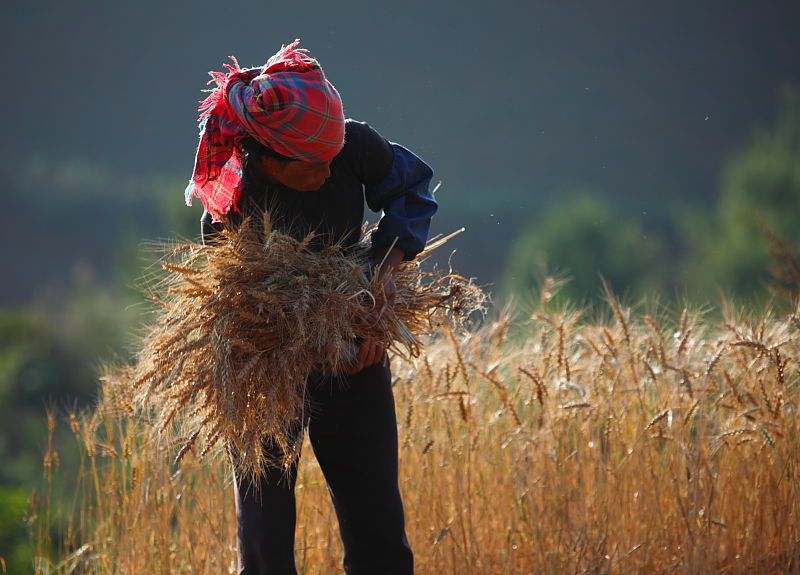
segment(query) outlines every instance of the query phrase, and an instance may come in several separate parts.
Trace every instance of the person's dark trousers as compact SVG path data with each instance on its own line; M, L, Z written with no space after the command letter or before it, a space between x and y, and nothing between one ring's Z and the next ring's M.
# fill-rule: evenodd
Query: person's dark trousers
M413 573L413 556L405 534L403 508L398 485L397 438L396 420L389 368L378 364L353 375L309 382L310 393L307 420L310 442L327 482L337 516L344 549L344 570L349 575L408 575ZM295 497L296 465L288 469L269 469L260 477L258 486L251 485L245 478L236 478L236 497L240 575L296 575L294 559Z

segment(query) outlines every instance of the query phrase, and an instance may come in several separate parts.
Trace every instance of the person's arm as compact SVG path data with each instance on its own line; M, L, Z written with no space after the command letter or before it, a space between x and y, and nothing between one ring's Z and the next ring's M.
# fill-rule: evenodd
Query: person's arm
M371 237L373 254L372 259L375 265L380 265L378 273L384 289L376 294L376 305L371 318L376 320L385 305L392 303L395 293L393 274L402 261L410 261L425 248L431 219L437 209L437 204L428 188L433 175L430 167L410 151L396 144L392 144L393 160L386 176L375 185L365 186L365 194L369 207L375 211L382 210L383 216Z
M367 125L361 124L352 135L357 142L359 151L356 162L364 184L366 203L372 211L384 213L371 237L372 249L371 259L382 281L382 290L375 294L376 304L370 319L377 321L385 305L393 301L395 289L394 272L403 261L413 260L425 247L431 219L437 210L437 204L429 188L433 173L432 169L416 155L400 145L389 143ZM381 345L363 340L359 345L354 362L342 371L351 375L382 360L385 351Z
M383 255L393 246L403 251L403 260L410 261L425 248L432 217L437 211L437 203L429 189L433 171L424 161L407 149L397 144L391 144L393 158L387 174L378 183L365 186L365 194L368 206L374 211L383 211L383 215L371 238L374 253Z
M381 261L392 245L403 251L403 259L410 261L423 250L426 243L431 219L437 209L437 204L429 188L433 173L432 169L415 154L402 146L388 141L366 123L348 120L346 127L346 141L342 160L363 185L367 205L374 212L383 212L381 219L371 238L374 253L373 260Z

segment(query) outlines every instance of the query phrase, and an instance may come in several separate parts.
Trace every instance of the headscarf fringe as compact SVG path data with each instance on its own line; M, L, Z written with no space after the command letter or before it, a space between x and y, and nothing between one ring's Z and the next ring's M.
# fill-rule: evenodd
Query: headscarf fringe
M344 115L339 94L326 78L318 62L304 49L298 48L299 39L283 47L260 68L243 69L236 58L231 56L223 71L210 71L208 95L199 105L200 141L198 145L192 177L185 191L185 201L190 206L193 197L200 198L205 208L217 219L232 208L238 209L237 203L241 191L242 165L236 143L245 137L253 137L264 145L287 157L309 161L328 161L338 154L344 142ZM262 108L262 96L269 91L268 101L281 103L276 107ZM293 74L307 75L301 87ZM302 114L296 113L294 106L302 110Z
M309 51L307 49L297 48L301 40L297 39L293 42L284 46L274 55L270 58L262 69L262 74L284 71L291 71L298 72L307 71L319 67L318 61L308 55Z
M319 67L318 61L310 56L307 49L297 48L301 40L297 39L288 45L283 45L279 51L271 57L261 69L242 69L236 57L229 56L232 64L222 64L227 71L208 71L212 79L208 81L208 85L215 84L210 90L206 90L209 94L200 104L199 108L200 114L198 120L201 124L209 116L222 104L227 96L228 88L232 82L241 81L247 83L254 78L261 75L279 72L302 72L312 70Z

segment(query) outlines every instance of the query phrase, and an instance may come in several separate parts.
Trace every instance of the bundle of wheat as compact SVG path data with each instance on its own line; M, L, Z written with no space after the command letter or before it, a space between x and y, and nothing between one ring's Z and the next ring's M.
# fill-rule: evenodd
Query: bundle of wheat
M160 263L166 274L149 292L159 308L154 326L146 331L132 376L119 378L130 383L139 404L153 413L159 433L178 432L183 444L177 459L193 448L203 457L218 443L231 449L241 473L258 473L267 462L265 445L277 444L288 461L295 451L289 432L303 414L305 383L313 370L336 371L346 363L357 339L374 341L403 356L417 355L420 335L431 332L439 321L457 325L486 304L486 295L470 281L452 273L424 272L418 263L408 263L395 272L396 291L393 303L377 308L375 302L383 300L383 285L371 265L366 244L350 250L336 244L319 251L311 250L312 234L300 241L273 229L268 212L260 223L251 219L222 233L216 242L206 245L188 243L173 247ZM426 248L426 252L443 243L441 239Z

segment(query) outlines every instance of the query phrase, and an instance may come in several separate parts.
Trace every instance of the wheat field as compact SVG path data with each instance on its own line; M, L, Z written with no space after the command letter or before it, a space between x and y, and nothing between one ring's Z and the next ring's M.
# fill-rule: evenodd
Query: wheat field
M635 311L611 298L602 311L556 309L543 298L532 313L501 314L465 335L446 331L431 339L417 358L393 358L400 443L401 484L417 574L677 574L800 573L798 386L800 379L800 319L795 315L733 312ZM111 377L103 382L95 410L69 416L66 430L50 415L52 433L74 433L83 453L77 491L57 497L59 455L49 448L44 463L54 491L40 494L35 525L40 556L35 566L37 574L235 573L235 518L230 472L223 457L201 461L189 451L177 466L173 464L179 446L154 442L147 423L123 415L125 399ZM341 573L341 551L335 519L321 473L306 446L298 479L297 566L303 574Z

